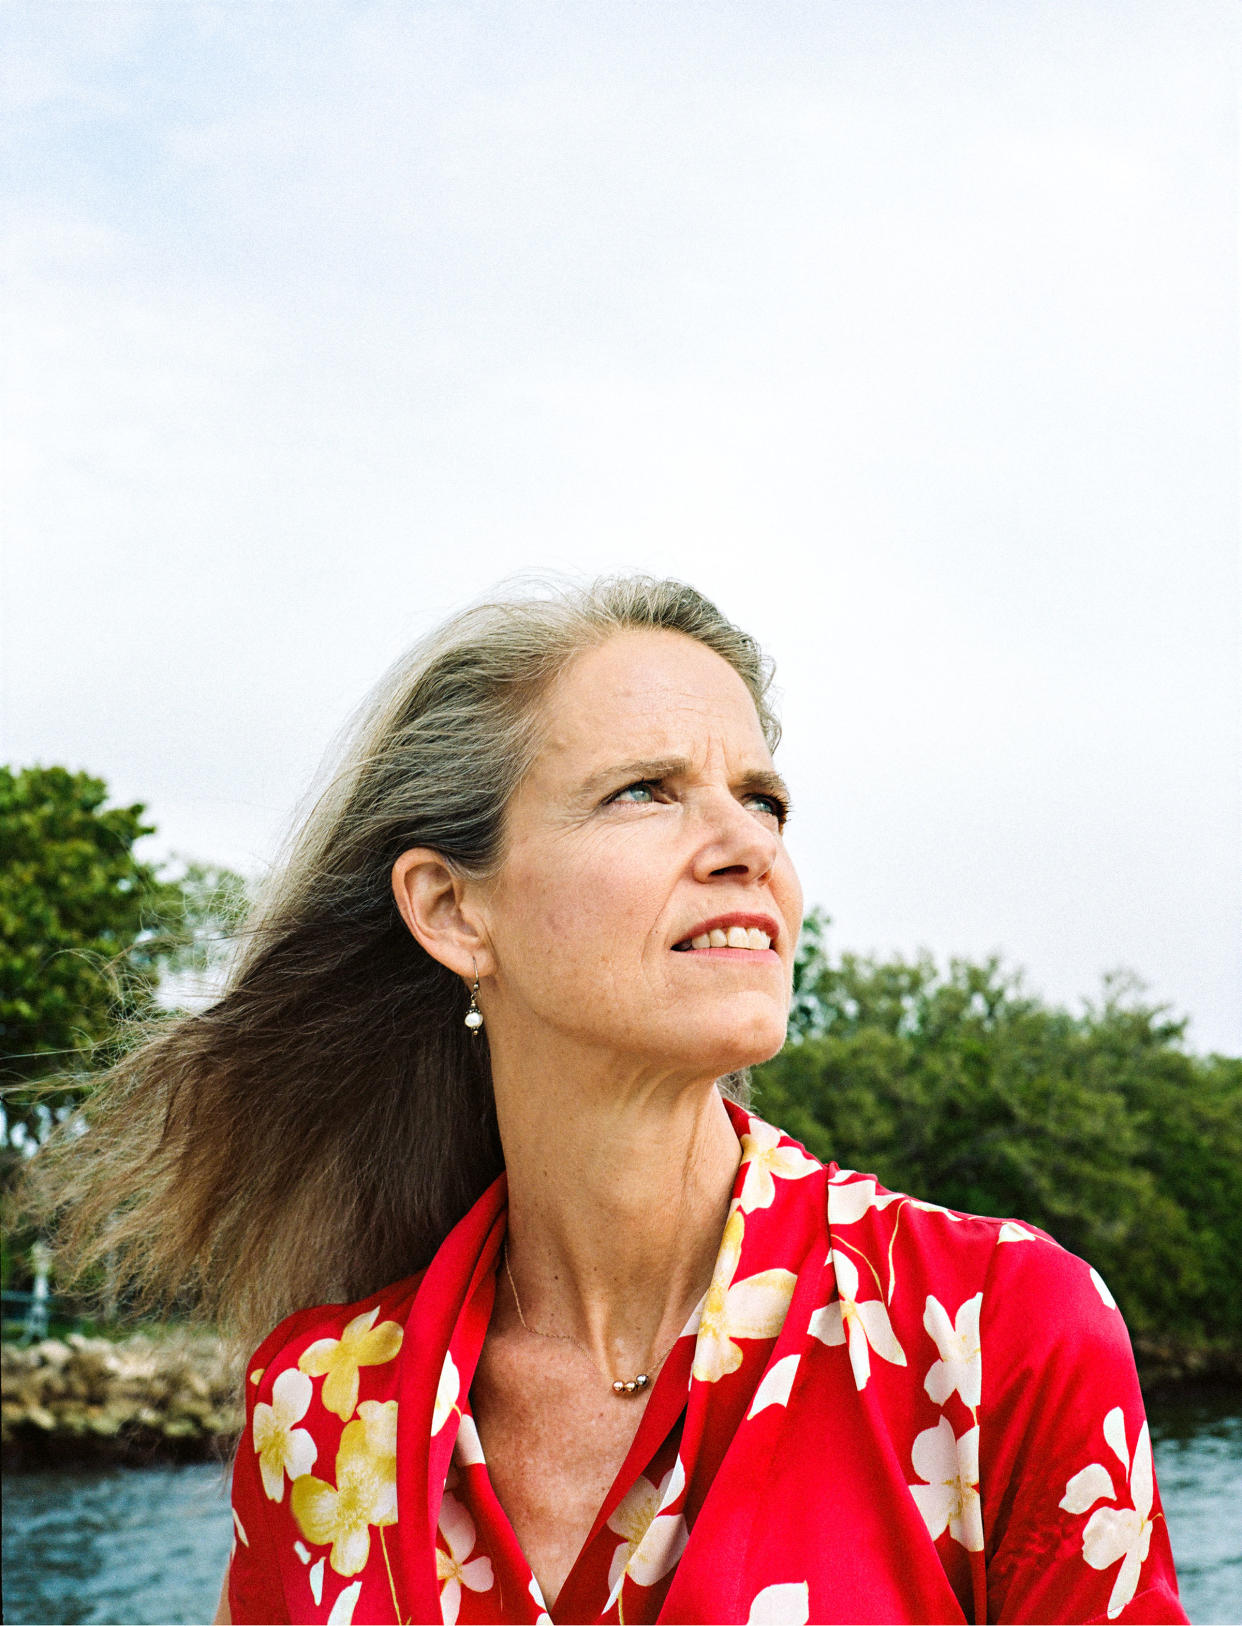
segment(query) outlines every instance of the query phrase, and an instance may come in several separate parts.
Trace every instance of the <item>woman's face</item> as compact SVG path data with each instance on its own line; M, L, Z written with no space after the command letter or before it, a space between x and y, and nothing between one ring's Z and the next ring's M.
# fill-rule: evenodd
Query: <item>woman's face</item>
M505 861L481 901L493 961L483 1004L495 1058L540 1052L542 1040L555 1038L659 1070L719 1074L773 1055L784 1041L802 894L782 837L786 800L746 685L726 661L689 637L665 631L626 631L576 658L551 689L544 707L544 744L508 811Z

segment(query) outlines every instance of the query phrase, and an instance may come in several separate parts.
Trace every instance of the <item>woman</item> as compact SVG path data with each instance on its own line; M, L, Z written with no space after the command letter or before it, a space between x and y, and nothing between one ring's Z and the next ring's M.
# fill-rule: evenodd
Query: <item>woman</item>
M773 765L767 668L752 642L688 587L629 578L547 600L493 604L458 616L389 680L346 768L312 818L220 1004L124 1064L110 1121L146 1113L152 1139L142 1209L123 1208L98 1247L134 1243L149 1282L194 1258L207 1300L242 1324L300 1305L260 1345L246 1373L247 1416L234 1471L235 1538L220 1621L741 1621L1182 1620L1125 1327L1098 1277L1029 1226L952 1214L816 1160L737 1104L741 1070L774 1054L784 1037L802 896L782 838L789 800ZM79 1230L120 1209L118 1173L78 1218Z

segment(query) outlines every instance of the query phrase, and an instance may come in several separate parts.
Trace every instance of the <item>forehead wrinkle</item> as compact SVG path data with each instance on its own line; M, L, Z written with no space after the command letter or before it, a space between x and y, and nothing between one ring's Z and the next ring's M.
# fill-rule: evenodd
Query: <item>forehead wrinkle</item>
M541 742L522 786L534 788L532 781L572 779L576 789L583 783L583 768L573 771L572 759L577 756L592 783L632 763L654 778L653 767L662 763L666 774L690 772L687 746L694 757L758 755L769 765L757 772L770 772L771 756L750 691L726 661L710 652L710 676L714 681L700 685L681 672L660 671L659 663L613 673L600 694L574 692L597 649L573 662L554 682L545 699ZM695 733L676 738L679 715ZM610 747L617 752L611 764L600 759ZM750 781L754 774L741 774L737 779ZM740 735L731 748L728 735ZM676 644L688 641L675 633ZM724 677L724 693L717 684ZM646 632L628 636L650 637Z

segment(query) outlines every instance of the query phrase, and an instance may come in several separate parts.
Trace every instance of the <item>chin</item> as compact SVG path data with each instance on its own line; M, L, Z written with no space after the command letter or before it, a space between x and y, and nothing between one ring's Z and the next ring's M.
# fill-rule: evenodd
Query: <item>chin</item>
M732 1010L710 1027L701 1025L698 1036L702 1039L701 1058L704 1067L714 1071L717 1077L762 1063L776 1054L784 1045L787 1028L787 1012L769 1009L744 1012Z

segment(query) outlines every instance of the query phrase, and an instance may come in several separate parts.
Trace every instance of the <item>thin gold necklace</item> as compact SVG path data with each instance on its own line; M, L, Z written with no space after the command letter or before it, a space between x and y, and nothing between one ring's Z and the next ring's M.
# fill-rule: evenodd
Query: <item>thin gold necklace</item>
M542 1338L572 1343L587 1356L594 1366L596 1361L585 1345L571 1335L544 1332L529 1325L524 1315L509 1261L507 1242L503 1246L503 1255L506 1272L521 1325L528 1333ZM610 1383L614 1394L620 1397L627 1397L645 1391L651 1384L652 1378L680 1338L680 1333L655 1361L649 1363L648 1368L629 1380L615 1379Z

